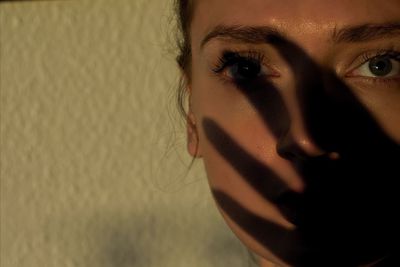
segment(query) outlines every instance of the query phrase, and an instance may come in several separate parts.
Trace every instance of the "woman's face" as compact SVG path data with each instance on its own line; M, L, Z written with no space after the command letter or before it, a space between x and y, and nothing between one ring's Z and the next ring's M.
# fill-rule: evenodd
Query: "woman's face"
M300 266L332 266L321 261L328 260L334 266L340 266L340 262L350 262L356 266L373 262L386 256L398 234L393 222L396 202L394 180L400 177L395 165L399 163L400 123L400 0L355 0L351 1L283 0L278 1L260 0L202 0L196 2L191 29L192 62L190 78L190 103L188 135L188 147L190 154L203 157L211 188L219 208L230 227L244 243L263 257L279 263Z

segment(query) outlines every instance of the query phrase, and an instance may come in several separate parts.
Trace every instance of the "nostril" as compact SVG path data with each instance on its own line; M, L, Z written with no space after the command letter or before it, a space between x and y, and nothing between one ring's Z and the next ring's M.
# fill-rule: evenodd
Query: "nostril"
M276 149L278 154L283 158L290 160L299 159L303 160L312 157L318 157L327 154L327 153L317 147L311 142L304 139L296 140L290 132L286 134L281 136L278 140ZM338 158L337 152L336 154L332 154L332 159Z
M279 139L277 143L277 147L276 147L278 155L285 159L292 160L296 158L306 158L306 154L298 145L294 140L294 139L290 133L288 133L279 138Z

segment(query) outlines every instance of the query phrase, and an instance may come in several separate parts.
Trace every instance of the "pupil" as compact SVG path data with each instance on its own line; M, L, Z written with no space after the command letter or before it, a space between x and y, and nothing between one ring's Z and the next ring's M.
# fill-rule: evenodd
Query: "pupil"
M388 74L392 71L392 64L390 58L386 57L378 57L373 59L372 59L369 64L369 68L371 72L372 73L376 76L384 76Z
M239 79L249 79L257 77L259 74L261 67L259 64L251 62L242 62L237 65L237 69L236 71Z

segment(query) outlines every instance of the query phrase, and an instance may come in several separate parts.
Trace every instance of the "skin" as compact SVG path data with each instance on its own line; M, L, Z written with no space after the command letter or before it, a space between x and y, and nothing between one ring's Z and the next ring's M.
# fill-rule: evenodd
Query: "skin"
M286 35L288 51L299 51L297 55L304 53L302 62L309 60L316 69L326 70L336 80L330 84L347 89L354 97L354 105L365 109L369 122L366 127L369 131L377 129L383 132L376 135L387 143L392 155L396 155L400 138L400 73L396 73L389 82L374 82L359 69L360 57L364 51L374 51L391 47L400 52L400 35L363 42L351 43L335 43L330 38L335 29L369 23L400 22L400 2L396 0L381 1L373 0L334 1L296 0L271 1L267 0L203 0L196 3L191 29L192 66L188 79L190 106L188 120L188 150L191 155L203 158L210 185L221 213L228 224L243 243L262 257L262 266L302 266L303 263L293 264L285 253L280 254L263 239L257 237L263 235L262 230L253 232L248 230L257 226L253 214L261 218L261 228L268 229L269 222L287 231L295 231L298 227L274 202L263 194L268 188L255 188L243 172L239 171L235 162L228 153L224 154L222 144L229 138L244 151L237 154L249 153L254 161L260 162L293 192L302 195L310 187L304 174L294 167L292 160L279 151L282 147L282 133L275 131L275 122L262 117L269 110L250 98L232 84L221 79L230 80L229 71L222 72L219 77L212 72L223 50L257 50L262 52L269 61L263 70L272 69L268 84L263 83L258 87L274 89L280 97L265 99L266 106L278 105L283 107L288 123L287 127L291 142L311 159L324 155L333 161L343 156L342 151L329 149L337 135L315 133L312 127L325 118L311 119L299 97L300 88L295 66L289 62L280 46L263 43L257 44L241 42L227 38L214 38L202 46L203 39L218 25L273 26ZM248 228L234 214L239 214L251 221ZM367 263L363 262L352 266L370 266L381 258L377 257ZM364 186L361 180L350 184L355 188ZM298 246L293 242L286 242L285 249ZM329 136L322 141L318 139L320 135ZM309 245L301 239L301 246ZM239 207L244 209L246 213L240 213ZM376 213L371 211L369 216L374 217ZM332 205L342 205L332 200ZM303 65L296 70L301 73ZM375 154L380 152L371 147ZM229 201L222 201L226 195ZM368 150L368 140L364 147ZM318 202L318 198L313 198L313 202ZM367 236L371 233L367 231L363 235ZM384 212L381 218L386 219Z

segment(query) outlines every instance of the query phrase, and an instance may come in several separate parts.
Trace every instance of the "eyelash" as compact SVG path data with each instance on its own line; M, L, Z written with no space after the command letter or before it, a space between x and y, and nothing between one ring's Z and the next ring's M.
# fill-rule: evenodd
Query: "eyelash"
M265 63L265 55L258 51L250 50L248 51L224 51L221 57L219 57L217 62L212 69L213 73L214 73L225 82L232 82L232 78L229 78L222 74L226 68L233 66L239 63L249 63L255 64L260 66L269 65ZM380 50L372 52L368 52L359 57L357 65L353 70L360 68L361 66L369 61L379 57L386 57L394 60L400 63L400 52L393 49L389 49L385 50ZM381 82L383 83L392 82L399 79L399 77L391 77L387 78L381 77L371 77L359 76L359 78L362 78L374 83ZM270 75L275 77L279 75L277 75Z
M242 63L253 64L253 66L259 67L261 72L265 68L266 72L264 76L276 77L277 75L273 68L267 64L266 59L264 54L258 51L253 50L245 51L227 51L229 50L223 52L221 57L219 57L217 62L212 69L213 73L217 75L218 78L222 79L222 82L234 83L241 82L241 83L250 81L252 79L236 79L228 77L223 72L228 68L236 65Z
M362 55L356 68L353 68L352 72L353 71L359 68L363 65L367 63L367 62L379 57L386 57L392 60L393 60L397 61L400 65L400 52L393 49L388 49L386 50L382 49L384 50L380 50L372 52L368 52ZM362 78L369 81L369 82L376 83L387 83L399 80L399 77L387 77L389 78L381 77L360 77L360 76L357 78Z
M379 50L375 52L372 53L374 54L368 53L362 55L362 60L361 64L363 64L372 59L382 56L388 57L395 60L400 61L400 52L392 49L388 49L390 50Z
M219 59L217 63L212 70L216 73L220 73L227 67L240 62L250 62L258 64L264 63L265 55L257 51L250 50L250 51L241 52L239 51L225 51Z

